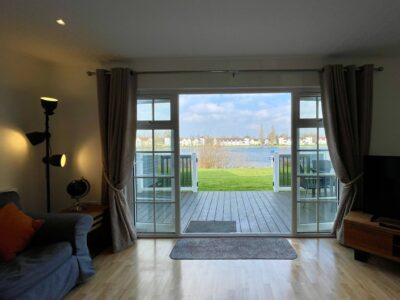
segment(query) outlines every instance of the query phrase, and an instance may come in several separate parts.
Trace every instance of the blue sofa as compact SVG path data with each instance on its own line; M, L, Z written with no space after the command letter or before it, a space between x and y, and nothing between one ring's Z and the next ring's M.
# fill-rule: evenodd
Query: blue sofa
M45 223L35 236L26 250L18 254L16 259L10 262L0 262L0 300L19 299L44 299L48 300L61 299L76 285L85 281L95 273L87 245L87 234L92 224L93 220L91 216L82 214L36 213L30 213L24 212L34 218L44 219ZM15 192L0 193L0 208L11 201L20 207L19 195Z

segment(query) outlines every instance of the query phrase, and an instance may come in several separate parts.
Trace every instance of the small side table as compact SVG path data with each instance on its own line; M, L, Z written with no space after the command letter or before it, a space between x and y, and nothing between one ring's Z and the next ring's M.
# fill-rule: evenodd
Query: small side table
M62 213L73 213L88 214L93 217L93 222L92 226L89 231L87 237L87 242L90 254L92 258L93 258L112 245L111 238L109 207L106 205L88 204L84 204L84 208L80 211L75 211L74 208L68 208L62 211Z

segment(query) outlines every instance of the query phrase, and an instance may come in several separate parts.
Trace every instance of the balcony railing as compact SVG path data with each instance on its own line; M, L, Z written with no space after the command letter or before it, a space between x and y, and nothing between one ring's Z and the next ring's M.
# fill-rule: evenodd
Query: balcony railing
M275 153L273 160L273 183L275 192L284 191L291 191L292 175L292 159L291 154L283 154ZM298 158L300 164L302 168L302 173L307 174L311 174L313 169L313 160L315 161L317 157L315 154L300 154ZM325 160L326 153L319 153L319 160Z
M139 161L137 161L137 167L139 171L138 173L148 174L152 174L153 162L157 172L160 176L156 176L157 182L154 183L157 189L160 190L171 187L171 177L167 178L172 174L173 163L172 162L172 155L168 154L163 155L157 155L154 159L154 163L152 156L144 157ZM180 183L181 191L190 191L197 192L198 188L197 181L197 160L196 153L185 155L180 155ZM142 180L137 180L138 189L141 190L151 189L153 186L145 186L144 181Z

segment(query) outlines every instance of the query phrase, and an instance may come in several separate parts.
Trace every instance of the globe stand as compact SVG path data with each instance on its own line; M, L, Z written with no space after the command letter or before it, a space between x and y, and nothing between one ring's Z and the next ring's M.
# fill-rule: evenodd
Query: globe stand
M73 211L76 212L80 212L84 210L86 206L82 205L79 201L88 194L90 190L90 184L86 179L82 177L81 179L75 180L68 184L67 188L67 192L71 197L74 201Z
M86 207L87 206L80 203L80 198L82 197L77 198L76 196L75 198L71 198L75 200L74 201L73 211L78 212L80 212L83 211Z

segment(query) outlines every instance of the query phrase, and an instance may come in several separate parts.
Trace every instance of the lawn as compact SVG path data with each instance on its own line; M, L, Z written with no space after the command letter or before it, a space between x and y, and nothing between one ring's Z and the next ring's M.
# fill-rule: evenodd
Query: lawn
M273 177L273 168L226 168L224 169L198 169L198 175L199 191L262 191L260 190L268 191L272 191L273 187L272 183Z

